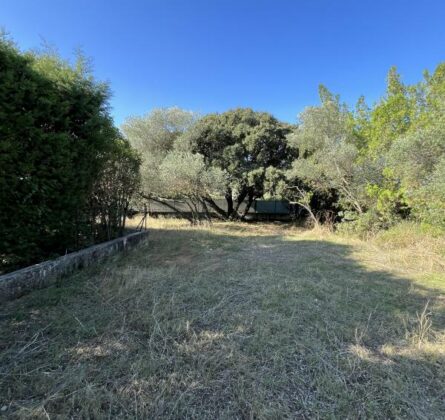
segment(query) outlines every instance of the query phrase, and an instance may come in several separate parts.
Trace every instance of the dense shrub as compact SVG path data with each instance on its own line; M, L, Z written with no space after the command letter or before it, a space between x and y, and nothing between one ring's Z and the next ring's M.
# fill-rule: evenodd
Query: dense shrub
M117 138L108 152L106 156L106 160L99 175L94 184L90 200L91 222L93 236L97 241L110 239L123 234L125 226L126 217L129 207L131 198L138 191L140 184L140 177L139 168L141 161L139 154L131 147L127 140Z
M52 53L22 53L9 41L2 39L0 44L0 255L2 266L11 267L28 264L52 255L61 254L77 248L94 240L89 202L94 187L110 157L118 134L112 123L108 110L109 89L107 85L96 82L86 68L85 61L80 57L75 65L71 65Z

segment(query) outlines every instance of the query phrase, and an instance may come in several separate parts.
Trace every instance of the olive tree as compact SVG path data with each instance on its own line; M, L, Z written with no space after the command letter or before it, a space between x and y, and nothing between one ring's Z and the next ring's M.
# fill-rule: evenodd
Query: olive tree
M199 118L197 114L177 108L167 108L165 109L156 109L141 117L132 117L126 120L122 128L124 135L141 155L142 161L141 173L142 171L141 197L161 203L194 223L200 220L202 213L208 216L208 209L203 197L210 197L222 184L222 172L206 166L202 155L194 153L186 147L184 135L196 122ZM177 200L186 205L189 211L184 211L174 204L173 199Z
M350 124L350 114L346 107L340 103L339 98L333 95L321 85L320 90L321 105L316 107L309 107L300 114L298 127L288 137L289 144L298 151L298 158L293 161L291 169L286 173L288 182L286 186L284 195L307 210L314 223L317 218L311 208L311 203L314 193L323 194L332 194L338 197L337 205L345 210L352 210L359 214L364 212L366 204L366 186L373 178L378 177L378 171L367 162L359 160L359 151L356 144L356 138Z
M216 168L207 168L202 155L177 150L173 150L167 154L160 166L159 176L163 191L168 197L181 199L188 207L190 216L186 215L192 223L200 222L203 212L207 219L211 219L209 213L206 202L204 198L218 193L224 184L224 173Z
M161 176L161 165L168 154L173 151L175 141L188 129L194 124L198 117L195 113L183 110L177 107L169 108L154 109L146 115L130 117L126 120L122 126L122 131L125 137L130 143L140 154L142 162L141 165L141 192L140 196L144 199L149 199L160 202L176 211L179 211L168 200L172 190Z

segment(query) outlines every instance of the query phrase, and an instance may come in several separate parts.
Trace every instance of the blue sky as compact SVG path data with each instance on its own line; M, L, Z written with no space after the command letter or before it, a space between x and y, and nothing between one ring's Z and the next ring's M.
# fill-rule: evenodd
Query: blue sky
M142 114L155 107L176 106L205 113L225 110L236 107L247 107L270 112L282 120L295 122L297 114L306 106L317 103L317 86L321 82L352 105L363 93L371 104L384 93L386 73L391 65L397 66L405 81L412 83L421 79L423 69L432 69L445 58L445 1L376 0L120 0L0 0L0 23L23 49L40 46L42 39L56 46L63 57L70 57L78 46L93 59L95 75L99 79L109 81L113 92L112 104L115 121L120 125L126 116Z

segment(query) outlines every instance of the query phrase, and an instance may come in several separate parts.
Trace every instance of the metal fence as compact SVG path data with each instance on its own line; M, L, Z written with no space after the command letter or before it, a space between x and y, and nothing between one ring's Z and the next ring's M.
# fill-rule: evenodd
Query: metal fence
M261 215L292 215L292 205L288 202L284 200L255 200L252 204L248 212L248 215L252 215L256 214ZM149 200L147 204L147 212L154 215L171 214L175 214L174 210L161 203ZM180 200L169 200L168 203L180 211L186 213L190 211L190 209L186 203ZM218 200L214 200L218 207L226 211L227 209L227 202L223 198ZM241 214L245 209L248 202L243 202L240 206L239 211ZM204 209L200 204L197 211L204 212ZM214 211L208 206L209 211L212 212Z
M254 209L254 213L259 214L282 215L290 215L292 211L292 207L289 202L282 200L256 200L253 205Z

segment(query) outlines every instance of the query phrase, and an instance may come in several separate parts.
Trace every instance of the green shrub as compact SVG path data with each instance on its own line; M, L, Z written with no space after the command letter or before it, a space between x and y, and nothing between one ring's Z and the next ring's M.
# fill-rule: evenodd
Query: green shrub
M375 236L378 232L389 228L400 222L400 218L393 216L389 217L378 212L375 208L372 208L365 213L359 214L349 215L349 220L337 224L336 229L339 233L356 235L366 239Z
M36 262L44 258L65 253L93 241L95 236L92 227L96 222L90 213L89 202L95 183L100 176L118 135L108 111L109 90L107 86L96 82L85 68L84 61L81 57L75 65L71 65L52 53L22 53L10 42L0 38L0 261L3 268L11 268Z

